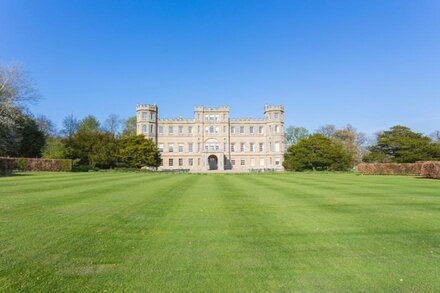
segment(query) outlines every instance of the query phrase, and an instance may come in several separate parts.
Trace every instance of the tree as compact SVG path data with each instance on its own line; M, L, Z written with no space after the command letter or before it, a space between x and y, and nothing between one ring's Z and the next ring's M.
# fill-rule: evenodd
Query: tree
M434 132L430 135L433 142L439 144L440 144L440 130L438 130Z
M39 94L33 87L27 74L18 66L4 67L0 65L0 155L10 155L19 152L19 146L22 139L20 127L22 127L21 122L23 122L24 112L28 103L35 102L39 100Z
M56 126L55 125L50 119L43 115L40 115L36 117L35 120L40 130L44 133L46 137L50 137L58 135L57 134Z
M66 148L62 138L56 137L49 137L46 139L46 143L42 151L42 157L46 159L64 159L66 156Z
M92 150L89 154L89 165L94 166L101 168L107 169L116 166L117 148L117 143L116 138L114 134L110 132L97 133L98 139L95 144L92 145Z
M317 129L316 133L320 134L328 138L333 138L335 134L336 130L336 126L331 124L327 124L322 126Z
M117 135L119 132L121 125L121 120L120 120L118 115L114 114L110 114L104 123L104 130L105 130L115 135Z
M291 145L285 155L285 159L283 164L286 170L298 171L309 170L346 170L350 168L351 164L351 154L345 150L342 144L321 134L315 134L300 140L297 144Z
M289 145L296 144L300 139L308 137L310 135L308 130L306 128L302 127L289 126L286 130L285 135L286 145Z
M127 136L136 135L136 128L137 120L136 116L131 116L133 117L130 117L124 121L124 128L122 134L123 136Z
M46 138L44 133L40 130L36 121L31 117L24 117L21 122L21 134L22 140L21 138L20 147L17 156L33 158L34 157L41 157L43 148L45 144L45 140Z
M433 143L430 138L420 133L413 132L410 128L400 125L392 127L388 130L378 134L377 137L377 143L370 148L370 153L364 157L364 161L369 162L385 162L412 163L417 161L440 160L440 145Z
M71 114L67 116L66 116L63 121L63 128L62 132L66 137L70 139L78 129L79 123L78 119L72 114Z
M96 150L96 146L99 142L100 138L100 123L95 117L91 116L86 116L78 125L76 131L71 138L66 140L67 157L72 159L76 159L79 165L88 165L92 162L90 159L94 150Z
M145 139L143 135L131 135L122 137L119 141L118 150L118 161L123 165L130 167L134 167L139 168L144 166L157 167L160 165L160 153L157 147L153 141L149 139Z

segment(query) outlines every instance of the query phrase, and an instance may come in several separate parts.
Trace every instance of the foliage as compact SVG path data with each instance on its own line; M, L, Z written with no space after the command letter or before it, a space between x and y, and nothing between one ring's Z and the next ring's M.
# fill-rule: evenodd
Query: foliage
M397 125L377 135L377 143L370 148L370 153L362 159L366 162L385 162L412 163L418 161L440 160L440 145L432 143L430 138L420 133L413 132L410 128L403 126Z
M104 130L111 133L115 136L119 133L121 125L121 120L120 120L118 115L114 114L110 114L104 123Z
M285 135L286 146L287 145L296 144L299 140L307 137L310 135L308 130L306 128L302 127L289 126L286 130Z
M296 171L311 170L346 170L350 168L351 164L351 155L344 148L342 144L335 141L320 134L315 134L303 139L302 139L296 144L289 147L287 153L285 154L284 167L288 170Z
M127 136L136 135L136 122L137 124L136 116L133 116L124 121L124 128L122 134L123 136Z
M66 148L62 138L56 137L49 137L46 139L46 143L43 149L42 153L42 157L46 159L61 159L65 158L66 154Z
M44 148L46 138L44 133L40 129L37 124L35 120L30 117L23 117L21 124L21 138L19 151L17 156L32 158L32 157L36 158L41 157L43 146Z
M9 156L19 154L20 148L20 143L23 138L21 130L24 114L27 104L31 102L35 102L39 99L39 95L32 85L28 76L19 66L6 67L0 66L0 155L5 155Z
M145 139L143 135L133 135L127 136L121 138L119 142L118 155L118 161L127 167L135 167L139 168L145 166L154 167L158 167L160 164L160 153L157 147L152 140Z

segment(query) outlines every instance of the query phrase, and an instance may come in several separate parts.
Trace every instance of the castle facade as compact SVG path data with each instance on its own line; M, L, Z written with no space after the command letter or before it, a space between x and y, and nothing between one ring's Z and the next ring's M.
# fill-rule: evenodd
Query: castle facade
M219 107L215 108L199 107L194 107L194 118L190 119L177 118L171 119L160 119L158 105L137 105L136 109L137 117L137 134L153 140L161 152L162 163L159 169L165 170L186 169L196 172L201 172L219 170L226 170L247 171L261 169L283 170L282 166L284 150L284 106L264 106L263 118L230 118L230 112L229 107Z

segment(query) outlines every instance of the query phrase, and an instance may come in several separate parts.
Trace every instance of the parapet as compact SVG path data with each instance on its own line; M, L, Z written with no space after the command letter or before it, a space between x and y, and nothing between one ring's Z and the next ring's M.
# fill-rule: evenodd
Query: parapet
M195 106L194 109L195 112L203 111L204 112L211 112L209 111L216 112L225 111L229 112L230 109L229 106L211 107Z
M156 111L157 113L158 107L156 104L138 104L136 107L136 111Z
M274 111L276 110L285 112L284 111L284 106L280 105L265 105L264 108L264 112L270 111Z

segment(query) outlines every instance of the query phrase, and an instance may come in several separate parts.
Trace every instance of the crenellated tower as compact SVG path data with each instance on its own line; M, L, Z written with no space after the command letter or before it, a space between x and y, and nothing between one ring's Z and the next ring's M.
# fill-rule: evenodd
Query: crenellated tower
M284 106L278 105L264 105L264 118L266 122L266 127L267 135L266 133L267 143L267 153L270 157L274 153L278 153L284 151ZM269 166L273 166L272 158L270 160Z
M137 130L136 129L137 135L144 135L145 138L152 139L157 145L158 139L158 109L157 105L143 105L141 104L136 106Z

